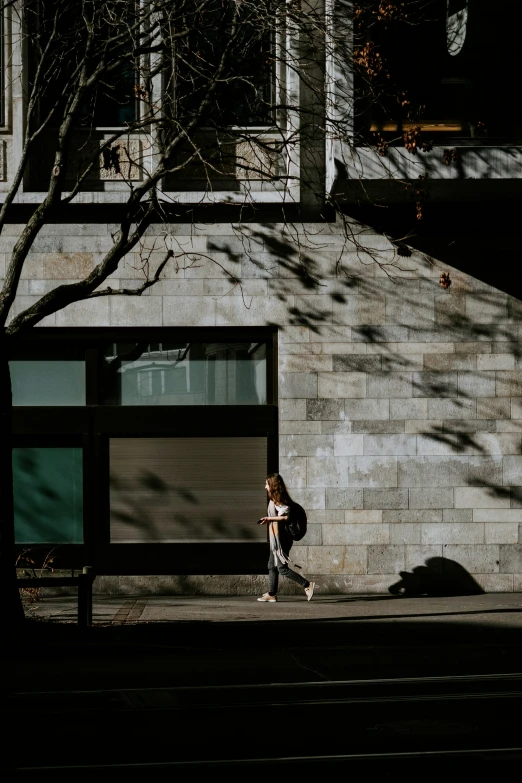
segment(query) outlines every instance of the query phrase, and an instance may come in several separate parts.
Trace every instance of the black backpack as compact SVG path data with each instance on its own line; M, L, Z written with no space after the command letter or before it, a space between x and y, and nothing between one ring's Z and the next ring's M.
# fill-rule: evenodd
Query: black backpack
M299 541L306 535L307 529L307 516L303 507L299 504L293 501L290 506L289 518L288 520L287 529L289 534L294 541Z

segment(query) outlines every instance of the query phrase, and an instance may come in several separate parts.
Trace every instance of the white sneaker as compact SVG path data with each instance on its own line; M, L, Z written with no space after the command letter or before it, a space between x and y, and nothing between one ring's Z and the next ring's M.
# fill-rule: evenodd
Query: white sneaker
M257 599L258 602L277 602L277 598L274 594L274 596L271 595L267 592Z
M305 587L305 593L307 597L308 602L312 599L313 593L314 595L315 582L311 581L306 589Z

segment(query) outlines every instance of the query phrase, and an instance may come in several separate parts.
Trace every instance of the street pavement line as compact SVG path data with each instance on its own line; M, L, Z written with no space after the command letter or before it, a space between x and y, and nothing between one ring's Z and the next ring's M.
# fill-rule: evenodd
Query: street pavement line
M371 760L422 758L453 756L453 757L474 755L481 756L485 754L518 753L522 752L522 747L509 747L505 748L493 748L419 751L407 751L382 753L337 754L331 755L259 758L203 760L168 761L158 762L117 763L109 764L19 767L14 768L16 772L61 771L69 770L73 771L86 770L150 768L154 767L197 766L237 765L242 764L293 763L303 761L312 761L319 762L332 761Z
M454 675L400 678L387 678L319 681L313 681L239 684L194 685L190 686L163 686L131 688L97 689L86 690L68 689L45 691L30 691L12 692L12 696L40 695L51 694L78 694L139 692L168 691L233 690L283 688L319 687L323 688L353 685L395 684L422 683L468 682L494 680L522 679L522 672L502 673L467 675Z

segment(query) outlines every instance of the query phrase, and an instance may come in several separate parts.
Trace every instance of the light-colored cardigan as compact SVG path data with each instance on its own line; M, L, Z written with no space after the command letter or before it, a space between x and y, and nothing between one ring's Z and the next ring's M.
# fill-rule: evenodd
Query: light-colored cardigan
M289 563L290 559L288 553L285 553L282 547L279 532L279 521L271 521L269 527L269 538L270 548L274 555L275 559L285 564ZM269 501L268 507L267 516L272 517L278 517L277 510L273 501Z

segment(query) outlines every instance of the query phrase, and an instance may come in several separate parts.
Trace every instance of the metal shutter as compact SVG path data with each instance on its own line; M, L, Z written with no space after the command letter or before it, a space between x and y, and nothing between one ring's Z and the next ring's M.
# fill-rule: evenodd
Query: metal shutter
M262 437L196 438L113 438L110 442L110 539L112 543L146 542L242 542L266 540L266 528L256 524L257 519L266 513L266 493L264 489L267 465L267 439Z

